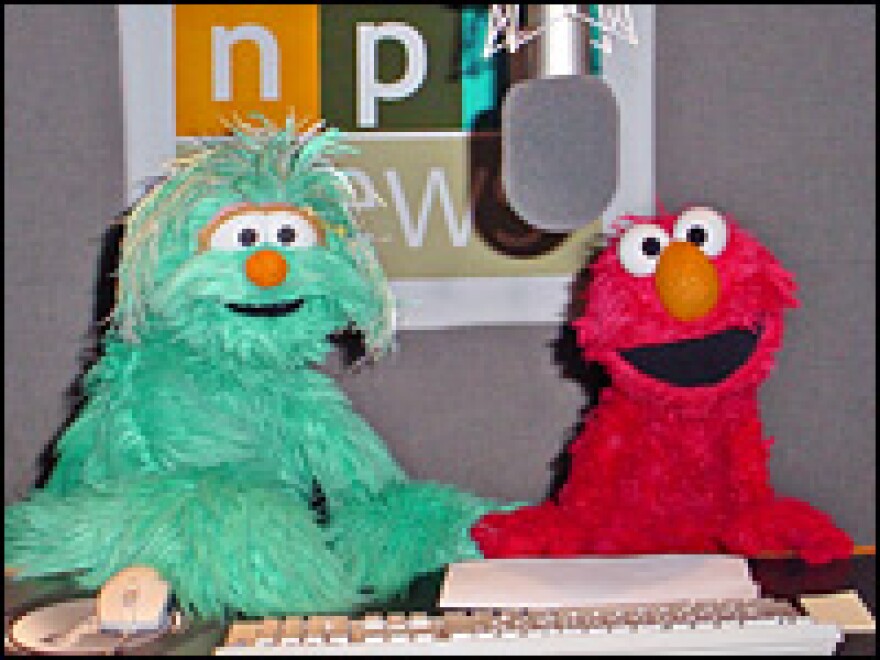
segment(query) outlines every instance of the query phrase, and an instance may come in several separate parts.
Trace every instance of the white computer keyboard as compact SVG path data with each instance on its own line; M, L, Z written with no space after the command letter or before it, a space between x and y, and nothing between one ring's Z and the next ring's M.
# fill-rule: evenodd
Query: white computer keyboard
M412 655L665 654L789 654L832 655L842 635L835 626L820 625L798 612L789 602L760 598L747 600L692 601L655 604L533 610L485 610L451 611L435 616L422 613L370 615L354 618L339 616L292 617L232 623L224 644L214 651L218 655L276 654L281 655Z

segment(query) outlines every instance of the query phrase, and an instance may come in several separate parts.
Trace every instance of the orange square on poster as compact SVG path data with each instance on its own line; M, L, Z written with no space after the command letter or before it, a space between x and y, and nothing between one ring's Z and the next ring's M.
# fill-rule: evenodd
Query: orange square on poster
M320 118L319 11L318 5L174 5L174 63L176 130L177 136L215 136L227 133L221 121L237 114L243 118L259 113L280 125L293 108L298 119L314 121Z

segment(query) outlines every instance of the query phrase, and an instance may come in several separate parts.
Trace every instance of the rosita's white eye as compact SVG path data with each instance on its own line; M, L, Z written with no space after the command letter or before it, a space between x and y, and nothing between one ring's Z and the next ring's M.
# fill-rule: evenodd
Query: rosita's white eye
M210 235L208 247L214 250L238 250L250 248L260 244L267 240L265 229L265 215L260 213L241 213L232 216L223 223L218 225Z
M300 208L280 203L260 205L240 204L221 210L201 231L198 238L200 250L239 250L262 246L290 248L307 248L324 243L324 226L320 218L312 212L310 208Z
M722 253L726 245L728 236L727 225L720 213L708 207L693 207L684 211L676 221L673 232L673 236L676 240L689 242L700 248L708 257L715 257Z
M618 243L618 257L621 264L626 271L635 276L644 276L652 274L655 270L663 249L669 244L669 235L660 227L653 224L639 224L632 227L625 232Z
M321 238L315 224L308 218L293 211L276 211L266 214L266 240L274 245L289 248L306 248L314 246L321 242Z

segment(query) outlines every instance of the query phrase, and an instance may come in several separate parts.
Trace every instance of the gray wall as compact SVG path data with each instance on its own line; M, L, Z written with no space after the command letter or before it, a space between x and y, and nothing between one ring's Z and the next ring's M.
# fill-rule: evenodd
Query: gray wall
M768 246L797 277L802 308L789 314L784 348L776 372L761 390L766 431L776 438L770 465L778 490L807 499L831 513L860 541L874 543L876 475L876 166L876 9L873 5L681 6L663 6L658 10L656 86L658 192L672 209L691 201L709 202L734 214Z
M875 8L871 6L660 6L657 12L656 52L658 192L670 209L688 202L708 202L730 211L770 247L799 278L802 308L791 314L779 368L761 392L767 430L776 437L771 467L777 489L809 500L831 513L861 543L875 543L875 220ZM79 370L78 354L93 316L93 292L106 222L123 207L122 134L113 7L6 6L6 148L5 493L7 500L21 497L34 477L34 459L65 418L64 392ZM532 499L543 495L552 476L548 466L578 420L585 394L578 382L563 375L551 345L560 332L557 326L534 326L400 333L400 352L370 370L340 376L344 387L413 476L457 483L479 493L509 499Z
M4 241L5 348L4 499L22 494L34 477L34 459L64 421L68 409L65 393L80 370L80 353L89 345L85 337L93 317L94 293L102 236L110 220L123 208L124 194L122 114L115 6L5 5L5 202Z

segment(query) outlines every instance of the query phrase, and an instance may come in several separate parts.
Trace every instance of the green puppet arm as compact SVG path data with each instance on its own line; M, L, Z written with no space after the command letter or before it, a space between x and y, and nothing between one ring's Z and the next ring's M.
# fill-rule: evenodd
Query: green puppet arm
M148 565L157 570L173 587L176 598L184 608L204 618L221 618L235 614L262 616L317 612L345 612L360 602L355 583L328 547L326 532L316 524L313 511L283 484L247 466L179 470L172 474L143 475L79 488L70 495L36 492L26 501L6 508L4 557L5 565L16 568L16 578L71 572L82 587L95 589L120 570L133 565Z

